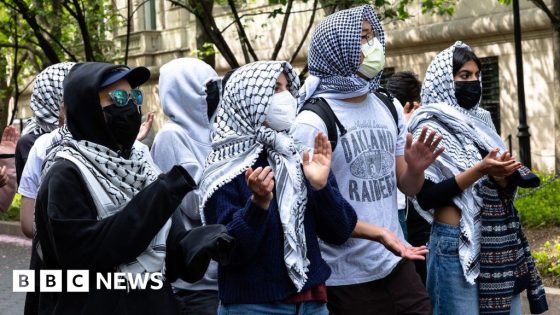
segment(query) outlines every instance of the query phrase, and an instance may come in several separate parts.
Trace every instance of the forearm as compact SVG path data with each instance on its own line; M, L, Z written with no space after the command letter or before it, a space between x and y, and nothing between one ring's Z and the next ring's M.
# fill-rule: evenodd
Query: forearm
M380 242L382 238L383 230L384 228L365 222L361 220L358 220L353 231L351 235L353 238L357 238Z
M484 176L484 174L481 170L479 164L477 164L472 167L461 173L455 176L455 181L456 179L457 184L461 190L462 191L471 186L477 181Z
M22 196L21 200L20 211L20 223L21 229L24 235L29 238L33 238L33 227L34 215L35 199L33 199Z
M409 196L413 196L417 194L421 189L424 183L424 172L415 172L410 169L407 165L405 170L401 174L397 181L398 187L405 195Z

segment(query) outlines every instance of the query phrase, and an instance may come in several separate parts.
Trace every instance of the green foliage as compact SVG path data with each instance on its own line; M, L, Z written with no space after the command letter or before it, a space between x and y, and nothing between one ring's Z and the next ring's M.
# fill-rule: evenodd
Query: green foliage
M453 15L455 11L455 6L458 0L422 0L422 13L426 13L442 15Z
M216 54L216 52L212 43L204 43L201 49L191 51L191 56L195 57L201 60L205 58Z
M537 190L520 189L518 193L521 196L529 192L534 192L525 197L521 197L515 201L515 205L520 215L523 226L532 228L533 227L560 226L560 179L555 179L554 181L550 182L554 175L540 173L538 174L541 179L541 184L547 183L546 185L542 185L542 188Z
M541 275L545 275L550 274L557 277L560 277L560 238L555 239L552 244L549 240L544 244L540 251L533 252L533 256L535 259L536 265Z
M17 193L14 198L9 208L6 212L0 212L0 221L19 221L19 216L21 200L21 195Z

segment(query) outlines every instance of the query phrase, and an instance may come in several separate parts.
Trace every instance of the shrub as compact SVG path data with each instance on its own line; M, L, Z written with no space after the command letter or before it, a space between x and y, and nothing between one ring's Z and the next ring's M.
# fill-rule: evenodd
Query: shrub
M520 189L518 193L521 197L515 201L515 205L519 213L523 226L529 228L555 226L560 226L560 178L553 179L555 174L546 174L538 173L541 180L541 188L536 190L528 189Z
M533 252L533 256L535 259L537 267L541 275L545 275L550 274L556 277L560 277L560 238L558 238L552 245L550 241L548 241L544 244L540 251Z
M21 199L21 195L17 192L11 204L9 209L5 212L0 212L0 221L19 221L19 216Z

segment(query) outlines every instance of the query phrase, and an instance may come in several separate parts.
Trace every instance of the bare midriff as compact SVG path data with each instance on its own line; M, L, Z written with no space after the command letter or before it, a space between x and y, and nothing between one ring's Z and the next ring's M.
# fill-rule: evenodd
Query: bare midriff
M439 222L451 225L458 226L460 222L461 216L461 212L457 207L453 206L447 206L440 208L436 209L434 217L435 220Z

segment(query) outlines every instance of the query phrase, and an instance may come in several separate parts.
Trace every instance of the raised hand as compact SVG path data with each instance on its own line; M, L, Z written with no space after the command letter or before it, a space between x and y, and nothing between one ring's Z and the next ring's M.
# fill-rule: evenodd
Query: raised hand
M13 126L7 126L4 130L1 140L0 145L0 154L14 154L15 152L17 142L20 138L20 134L18 130Z
M508 176L512 174L522 166L521 163L517 162L506 150L498 159L497 155L499 151L499 148L496 148L491 151L488 154L484 159L477 164L477 168L482 174L492 176L497 180L501 180Z
M436 131L431 131L427 138L428 128L424 127L418 139L413 144L412 134L407 134L405 150L405 160L408 166L409 170L416 174L423 173L426 168L444 151L444 148L436 149L443 138L439 134L436 138Z
M250 167L246 172L246 181L252 193L252 202L261 208L267 210L273 197L274 181L274 174L270 166L264 167L266 168L259 167L254 170Z
M405 122L408 122L412 116L412 115L416 109L417 110L421 105L417 102L416 101L412 102L406 102L403 108L403 114Z
M381 235L380 242L382 244L390 251L395 255L409 260L425 260L425 256L428 252L426 246L414 247L408 246L399 239L394 233L387 229L383 228Z
M148 114L145 122L141 124L139 131L136 138L137 141L141 141L145 139L148 135L152 127L153 122L154 118L154 114L151 112Z
M315 138L314 147L314 151L312 159L310 160L308 150L305 151L303 157L303 169L306 177L312 187L317 190L322 189L326 184L329 176L332 154L331 145L327 137L324 133L320 132Z

